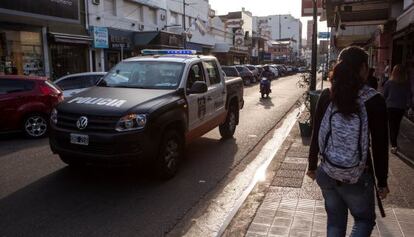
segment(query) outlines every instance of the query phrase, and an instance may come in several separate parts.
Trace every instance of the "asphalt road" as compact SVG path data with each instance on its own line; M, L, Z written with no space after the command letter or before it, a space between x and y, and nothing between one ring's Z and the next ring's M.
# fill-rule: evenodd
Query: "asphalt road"
M47 139L37 140L27 140L18 135L0 135L0 236L162 236L176 226L191 209L197 206L198 201L208 193L217 192L217 183L223 180L235 166L239 164L269 130L288 112L303 91L295 86L299 76L290 76L273 81L271 99L260 100L258 85L245 88L245 106L241 113L241 119L234 139L225 141L221 140L217 129L207 134L190 145L187 149L187 158L184 162L178 175L173 179L166 182L158 181L147 168L109 168L89 167L80 171L75 171L67 167L50 151Z

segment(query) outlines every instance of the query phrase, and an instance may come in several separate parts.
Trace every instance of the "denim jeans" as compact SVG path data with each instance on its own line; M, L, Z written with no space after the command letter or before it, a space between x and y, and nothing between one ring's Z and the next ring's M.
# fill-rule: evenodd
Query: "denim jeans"
M323 196L325 200L325 207L328 219L327 222L327 237L342 237L346 234L348 211L349 210L354 219L354 224L350 237L369 237L375 225L375 203L373 178L371 174L365 171L356 184L352 184L338 183L324 172L322 168L318 167L316 176L316 180L322 191Z

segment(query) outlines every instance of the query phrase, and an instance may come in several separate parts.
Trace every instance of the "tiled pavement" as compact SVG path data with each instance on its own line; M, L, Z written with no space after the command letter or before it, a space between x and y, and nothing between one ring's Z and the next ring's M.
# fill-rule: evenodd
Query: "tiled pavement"
M277 171L272 183L267 192L250 225L246 234L247 237L260 236L268 236L272 237L281 236L301 237L326 236L326 214L324 209L324 205L321 193L317 185L304 175L307 165L307 161L308 141L300 138L297 126L292 131L293 136L290 136L290 148L286 154L282 164ZM387 216L383 219L377 212L377 224L372 235L384 237L389 236L401 236L405 237L414 236L414 189L414 169L403 162L394 155L390 155L390 163L389 184L391 193L384 202ZM349 215L348 222L349 226L347 230L351 230L353 218Z

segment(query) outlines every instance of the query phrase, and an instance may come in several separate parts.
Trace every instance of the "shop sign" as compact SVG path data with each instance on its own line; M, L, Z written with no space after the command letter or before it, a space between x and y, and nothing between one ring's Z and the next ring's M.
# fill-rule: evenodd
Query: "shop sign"
M131 46L131 41L130 37L118 35L112 35L111 33L110 38L110 48L114 48L119 49L123 48L124 49L129 49Z
M243 26L244 22L242 19L230 19L232 20L227 20L225 24L227 28L239 28Z
M79 22L80 19L79 14L79 0L35 0L37 1L29 0L0 0L0 13L4 12L16 15L26 16L40 18L47 18L56 20L69 21L74 21ZM12 10L13 12L7 11Z
M322 6L322 0L302 0L302 17L311 16L313 15L313 1L317 1L317 15L321 15L322 11L323 11Z
M319 32L318 34L318 38L322 38L326 39L330 38L330 32Z
M93 31L94 45L93 43L94 48L107 48L109 47L108 36L108 29L105 27L93 27Z

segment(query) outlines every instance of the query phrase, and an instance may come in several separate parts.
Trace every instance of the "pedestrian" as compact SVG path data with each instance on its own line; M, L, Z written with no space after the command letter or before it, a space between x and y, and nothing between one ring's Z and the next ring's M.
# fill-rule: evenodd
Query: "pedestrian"
M309 154L309 165L307 174L311 179L316 180L322 192L325 202L325 209L327 213L327 237L343 237L346 233L348 210L354 218L354 225L350 236L369 237L375 225L375 201L374 188L375 182L374 171L379 186L378 191L379 198L384 199L389 192L387 186L388 164L388 131L382 128L387 127L387 116L385 100L378 92L366 85L368 73L368 55L364 50L358 47L347 47L341 53L330 77L332 87L323 91L320 96L315 113L312 136ZM318 167L318 154L322 158ZM371 158L370 145L372 150Z
M384 88L384 97L386 101L388 115L389 121L389 127L391 147L391 152L395 154L398 149L397 140L399 132L401 120L406 110L410 108L411 106L412 95L409 81L407 79L407 74L405 68L400 64L394 66L391 76L391 79L385 83Z
M369 73L367 81L367 85L376 90L378 89L378 80L374 75L375 70L374 68L370 68L369 71Z

